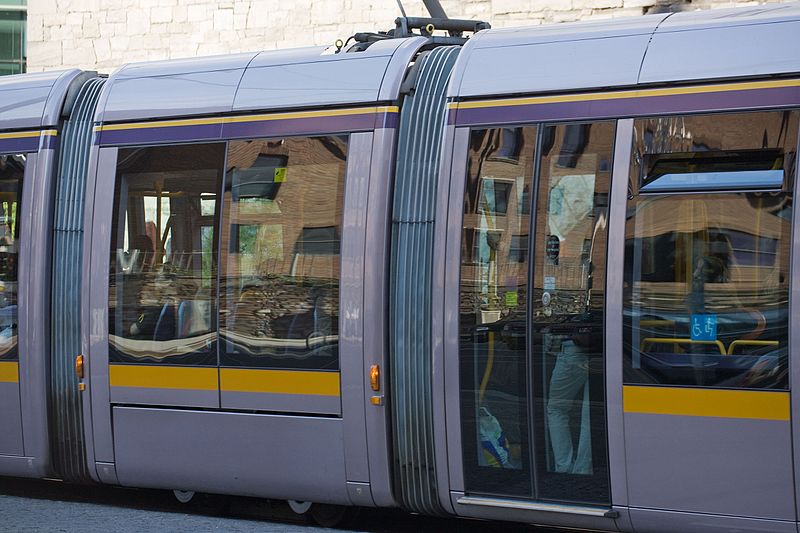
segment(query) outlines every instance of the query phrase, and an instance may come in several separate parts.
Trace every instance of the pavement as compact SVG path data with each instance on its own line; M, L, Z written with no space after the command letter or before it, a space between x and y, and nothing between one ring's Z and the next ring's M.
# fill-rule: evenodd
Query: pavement
M0 477L0 532L26 533L30 532L85 533L94 532L135 533L158 532L233 532L320 533L332 531L317 526L308 520L293 513L285 502L276 502L252 498L205 496L189 504L180 504L169 491L134 489L94 485L84 486L57 482ZM413 515L397 510L364 509L344 527L333 531L379 533L419 532L428 533L483 533L488 531L499 533L555 533L551 529L511 523L485 522L452 518L442 519Z

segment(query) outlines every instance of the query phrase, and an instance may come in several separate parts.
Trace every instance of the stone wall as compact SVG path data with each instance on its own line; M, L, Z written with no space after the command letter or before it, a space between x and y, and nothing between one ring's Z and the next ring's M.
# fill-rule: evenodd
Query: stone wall
M28 68L30 72L75 67L109 72L125 62L176 58L312 45L328 45L340 38L345 39L357 31L388 30L400 13L396 0L28 0ZM450 17L489 20L494 27L533 25L547 23L641 15L656 10L670 9L665 2L680 10L764 3L755 1L734 2L726 0L607 0L442 0L442 4ZM424 16L427 12L420 0L402 0L408 16Z

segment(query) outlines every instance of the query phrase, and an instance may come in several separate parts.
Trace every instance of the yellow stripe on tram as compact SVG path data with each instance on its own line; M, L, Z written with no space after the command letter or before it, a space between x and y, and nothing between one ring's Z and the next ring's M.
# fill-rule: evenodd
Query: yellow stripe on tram
M220 375L221 391L226 392L238 392L284 394L331 396L340 396L340 374L336 372L271 370L263 370L223 368Z
M94 131L109 131L186 126L223 124L285 120L319 118L358 115L377 113L399 113L399 106L375 106L370 107L324 110L277 113L223 117L215 117L188 119L153 121L147 122L108 124L94 127Z
M132 123L108 124L94 127L94 132L103 131L125 130L181 126L206 125L220 124L225 120L220 117L214 117L210 118L204 118L177 120L159 121Z
M764 89L800 87L800 79L786 80L761 81L668 88L600 92L596 93L586 93L520 98L497 99L467 102L454 102L447 105L451 109L465 109L529 105L594 101L654 97L751 90Z
M7 139L14 139L29 138L38 137L43 133L37 129L36 131L18 132L0 133L0 140Z
M190 367L146 365L109 365L109 380L112 387L150 388L200 390L213 391L218 389L218 367Z
M14 361L0 361L0 383L19 383L19 369L18 362Z
M726 418L755 419L785 421L790 421L790 396L789 392L769 391L712 389L633 386L625 386L623 390L624 413L631 413Z

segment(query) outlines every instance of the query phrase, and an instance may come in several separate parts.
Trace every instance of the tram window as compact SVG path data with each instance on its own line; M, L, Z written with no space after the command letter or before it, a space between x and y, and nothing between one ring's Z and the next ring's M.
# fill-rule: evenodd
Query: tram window
M112 236L109 293L109 357L112 362L217 365L215 308L217 270L215 229L218 225L218 193L221 189L225 144L211 144L121 149L118 156Z
M528 240L530 221L529 188L533 174L537 127L474 129L471 137L464 205L460 291L460 366L464 467L467 489L472 492L526 496L532 494L528 412L528 376L526 314L528 295Z
M608 199L615 132L614 122L544 125L542 137L553 141L542 147L539 166L530 321L533 370L533 412L536 458L537 498L603 504L609 502L606 443L604 361L604 314Z
M19 356L17 346L18 306L18 283L19 221L22 183L25 169L26 157L23 153L16 155L0 155L0 360L17 360Z
M636 120L631 182L633 194L627 205L624 288L625 381L631 383L736 388L786 389L788 385L788 351L791 224L797 137L800 113L793 111L772 111L705 116L669 117Z
M340 250L347 139L342 137L310 137L306 138L264 139L230 142L225 186L221 265L222 271L220 336L222 341L221 362L223 366L339 370L338 349Z

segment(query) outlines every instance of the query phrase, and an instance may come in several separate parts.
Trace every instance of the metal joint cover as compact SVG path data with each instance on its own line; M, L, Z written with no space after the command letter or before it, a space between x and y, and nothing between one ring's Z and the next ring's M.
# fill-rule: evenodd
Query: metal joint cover
M75 358L81 351L81 275L85 189L90 148L92 143L94 113L105 78L94 78L85 82L78 93L70 116L64 123L59 156L53 228L50 377L49 390L49 419L53 465L58 476L67 481L90 481L86 463L81 393L75 369Z
M393 204L390 286L390 351L395 495L402 506L409 511L433 515L446 514L438 499L434 445L433 401L432 380L431 297L432 286L435 204L442 142L446 117L446 91L451 71L459 52L460 47L441 47L424 54L418 59L419 69L414 91L405 98L400 116Z

